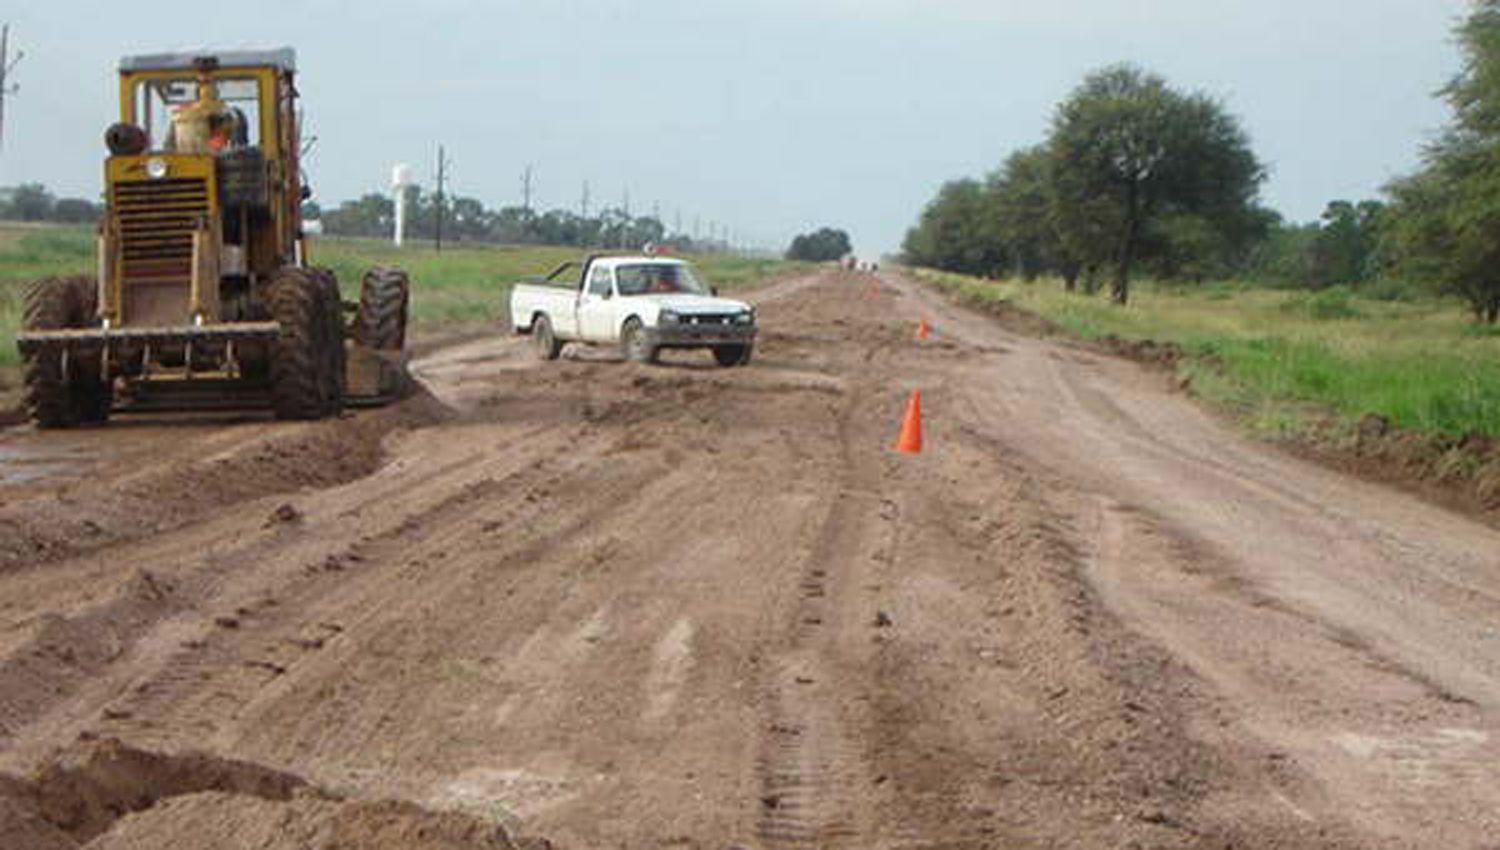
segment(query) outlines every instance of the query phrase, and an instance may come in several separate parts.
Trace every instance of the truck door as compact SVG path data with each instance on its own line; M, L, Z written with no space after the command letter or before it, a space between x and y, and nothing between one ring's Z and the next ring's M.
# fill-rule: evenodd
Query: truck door
M580 293L577 310L580 337L585 341L596 342L613 342L616 299L613 295L613 280L612 269L607 266L593 266L590 272L585 286Z

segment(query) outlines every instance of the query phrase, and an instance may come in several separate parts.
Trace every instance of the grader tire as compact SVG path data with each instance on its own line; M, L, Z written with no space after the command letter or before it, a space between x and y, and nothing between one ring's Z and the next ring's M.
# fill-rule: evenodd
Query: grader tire
M41 428L54 429L107 421L112 401L111 389L100 379L99 364L86 357L78 357L59 349L38 352L27 356L24 367L24 403L32 420ZM97 287L90 277L44 278L32 284L24 295L23 325L26 330L54 330L87 328L96 325Z
M409 309L410 283L408 275L400 269L378 266L365 273L362 281L360 303L354 330L356 340L365 346L376 350L399 351L404 349Z
M317 268L310 270L319 284L320 297L323 305L323 320L324 343L322 347L325 357L322 386L327 415L336 415L342 411L345 392L346 363L345 334L341 299L336 276L330 269Z
M271 317L280 324L280 335L273 345L270 360L271 393L276 416L281 419L317 419L331 412L328 398L331 358L329 351L328 312L326 286L314 272L298 268L284 268L276 274L266 290Z

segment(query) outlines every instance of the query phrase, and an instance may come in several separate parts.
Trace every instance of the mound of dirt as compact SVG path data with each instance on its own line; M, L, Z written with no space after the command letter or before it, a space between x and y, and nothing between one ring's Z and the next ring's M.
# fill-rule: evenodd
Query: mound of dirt
M950 299L969 309L997 319L1001 325L1012 331L1029 336L1042 337L1062 335L1066 332L1060 325L1033 312L1017 306L1007 299L989 298L966 294L960 294L947 290L942 290Z
M1184 357L1183 349L1174 342L1160 342L1151 339L1129 340L1110 334L1096 341L1091 347L1106 353L1148 365L1174 369Z
M1312 428L1310 437L1292 444L1297 453L1363 478L1407 487L1431 500L1450 507L1482 513L1491 517L1500 512L1500 445L1494 438L1476 432L1460 436L1420 433L1400 428L1379 414L1366 414L1350 429L1347 423L1330 417Z
M90 850L158 850L166 845L178 850L229 850L234 847L261 850L510 850L517 847L501 827L465 814L432 812L405 802L344 802L302 797L283 803L216 792L208 792L173 798L153 808L124 818L112 831L89 844Z
M75 850L82 847L122 850L255 848L263 850L506 850L518 847L500 826L467 814L431 811L407 802L342 800L295 775L254 764L195 753L172 755L143 751L111 739L83 744L26 779L0 776L0 846L45 850Z
M106 487L91 487L79 497L28 499L0 505L0 570L52 561L176 528L255 498L307 488L323 488L353 481L372 473L384 463L383 440L392 432L437 424L452 415L442 403L424 392L405 401L370 415L272 428L255 438L236 443L229 450L215 452L211 437L184 433L183 441L201 440L202 456L190 451L167 462L121 471ZM119 443L121 436L113 432L110 436Z

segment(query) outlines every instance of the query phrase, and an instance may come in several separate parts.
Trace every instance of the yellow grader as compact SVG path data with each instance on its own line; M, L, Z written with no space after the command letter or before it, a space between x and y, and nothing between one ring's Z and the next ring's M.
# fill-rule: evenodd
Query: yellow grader
M119 63L120 121L106 131L106 213L98 231L97 276L43 279L27 290L23 329L16 339L24 359L26 406L38 427L57 428L107 421L112 409L171 409L266 405L283 419L313 419L336 414L347 403L378 403L395 397L405 386L405 338L410 284L404 272L382 266L364 275L358 303L343 303L334 274L309 264L301 217L301 204L311 194L302 174L294 50L286 49L128 56Z

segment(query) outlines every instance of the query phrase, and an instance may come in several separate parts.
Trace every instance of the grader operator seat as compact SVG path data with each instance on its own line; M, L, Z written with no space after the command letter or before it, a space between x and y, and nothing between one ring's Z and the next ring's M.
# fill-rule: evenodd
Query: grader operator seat
M334 275L307 265L301 213L304 198L295 51L282 48L269 50L199 51L126 57L119 64L120 119L104 136L110 153L104 168L107 209L99 229L97 282L39 282L29 323L17 339L28 367L28 403L38 424L62 426L104 417L117 389L134 399L176 383L258 390L284 418L315 418L336 411L344 398L346 325ZM398 285L386 274L379 315L401 317L403 341L407 288L403 274Z

